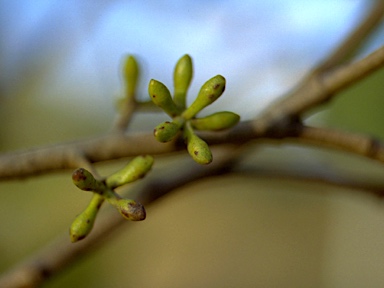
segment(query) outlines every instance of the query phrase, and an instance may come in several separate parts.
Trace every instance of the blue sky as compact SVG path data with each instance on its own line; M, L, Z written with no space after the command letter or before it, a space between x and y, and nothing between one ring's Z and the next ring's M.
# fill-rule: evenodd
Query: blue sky
M103 106L121 90L121 80L118 73L122 57L128 53L137 55L144 67L142 89L146 94L146 85L151 77L157 79L172 87L173 64L186 52L193 57L195 68L194 78L190 92L191 98L207 79L217 74L223 74L227 79L227 95L214 108L234 109L246 117L251 117L297 81L301 75L328 53L361 17L367 2L354 0L324 1L152 1L99 1L95 4L90 1L57 1L0 1L1 37L0 63L3 71L0 76L2 88L6 96L18 95L20 83L35 83L29 91L39 99L52 100L53 105L67 100L59 96L65 94L68 98L81 96L85 99L94 99L94 105Z

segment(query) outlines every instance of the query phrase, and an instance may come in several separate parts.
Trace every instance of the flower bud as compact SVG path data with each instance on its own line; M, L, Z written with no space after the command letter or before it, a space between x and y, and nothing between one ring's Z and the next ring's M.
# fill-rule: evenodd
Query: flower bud
M199 92L194 102L182 113L182 117L188 120L192 118L200 111L204 108L212 103L220 97L224 91L226 82L225 78L221 75L217 75L204 83Z
M180 129L178 125L173 122L172 122L167 121L162 123L155 127L154 131L154 135L157 141L165 143L170 141L176 136Z
M218 112L210 115L203 118L197 118L191 119L191 121L192 127L198 130L221 130L229 128L235 125L239 122L240 118L240 116L236 114L231 112L224 111L222 112Z
M195 161L200 164L207 164L211 163L213 158L211 152L207 143L195 134L189 124L188 122L185 127L184 134L185 140L187 144L187 149L189 153L194 160Z
M184 119L180 117L175 117L173 121L171 122L167 121L162 123L155 127L154 131L154 135L156 139L160 142L168 142L172 140L177 134L181 128L184 124Z
M173 100L169 91L167 87L162 83L156 80L152 79L149 83L148 91L150 96L150 97L155 105L161 108L172 118L180 114L180 111Z
M191 56L187 55L187 54L180 58L175 67L173 78L174 82L174 100L177 105L182 108L185 108L186 104L186 95L192 79L193 73L193 66Z
M126 89L127 97L129 98L133 98L135 94L139 76L139 66L134 56L130 55L131 56L126 57L123 67L123 72L124 80L126 85Z
M92 174L90 172L83 168L77 168L72 174L72 179L74 184L80 189L86 191L93 191L98 193L102 193L105 189L106 188L103 182L96 180Z
M140 203L133 200L127 199L119 199L116 204L118 204L116 206L118 210L121 214L125 218L132 221L141 221L145 219L146 217L146 212L144 206Z
M76 217L72 224L70 228L70 238L73 243L85 238L89 234L92 229L99 209L103 201L103 198L96 194L86 209L80 214Z
M138 156L128 163L124 168L108 177L105 181L106 185L111 189L113 189L117 187L134 181L145 176L145 175L151 168L154 162L153 156L148 155L143 156Z
M188 139L187 146L188 151L191 156L197 163L202 164L208 164L212 162L212 155L210 150L208 144L196 135L195 135Z

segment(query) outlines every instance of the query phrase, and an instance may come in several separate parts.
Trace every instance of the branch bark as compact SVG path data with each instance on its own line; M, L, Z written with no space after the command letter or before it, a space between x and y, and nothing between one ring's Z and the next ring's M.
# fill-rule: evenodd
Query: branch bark
M366 76L374 71L369 69L370 65L374 70L382 67L383 58L382 51L383 47L377 51L379 55L375 55L369 58L365 57L363 61L357 61L353 64L349 64L343 68L342 64L349 60L374 30L383 19L384 13L384 2L380 1L376 1L372 5L370 10L361 22L338 46L330 55L320 63L291 91L267 108L263 114L258 118L254 120L254 129L260 132L268 130L277 124L288 119L293 116L299 116L310 109L323 103L331 99L337 91L345 88L353 82ZM366 68L361 73L355 70L362 67ZM337 80L329 80L334 77L341 77Z
M344 62L362 41L373 29L384 15L384 3L378 1L361 25L327 59L310 73L295 90L269 108L259 117L251 121L243 122L227 132L202 134L209 144L220 144L220 151L214 154L215 160L208 166L189 165L178 168L177 173L172 170L165 170L167 177L145 179L142 187L138 190L139 200L144 204L151 203L164 194L181 185L200 178L225 172L235 158L234 149L239 145L258 138L285 139L299 139L315 145L327 145L382 161L384 157L383 143L361 136L349 134L341 134L328 129L298 126L298 118L309 109L330 99L340 90L375 71L384 65L384 47L353 63L343 66L339 64ZM8 153L0 156L0 179L4 180L22 177L26 177L58 170L76 168L80 165L88 165L92 163L142 154L160 154L169 153L185 148L177 142L165 144L156 142L151 133L137 134L124 134L119 132L79 141L25 151ZM93 249L125 221L115 213L106 213L89 237L76 244L71 244L67 235L61 237L56 241L14 269L4 274L0 279L0 287L35 287L49 277L57 273L72 262ZM118 131L124 130L132 112L128 111L123 118L117 120L115 126ZM236 146L227 146L229 142Z
M126 135L121 133L111 133L99 137L63 144L33 149L28 151L4 154L0 156L0 179L8 179L29 176L64 169L73 169L78 167L77 159L80 154L85 156L91 163L144 154L164 154L184 149L182 143L172 142L164 144L156 141L151 133L130 134ZM269 109L264 115L249 122L242 122L231 130L221 133L202 133L207 141L212 144L235 143L242 144L253 139L263 137L278 138L288 133L291 125L290 119L294 118L311 108L327 100L338 91L345 88L373 72L384 66L384 46L365 57L348 65L342 66L321 77L308 78L304 85L293 96L285 99Z
M76 243L71 243L67 233L64 234L49 245L13 269L0 276L0 287L36 287L49 278L61 271L74 261L78 259L86 253L89 253L109 237L123 224L129 225L129 222L122 217L115 210L111 209L99 217L98 222L89 236L81 241ZM195 163L189 158L179 161L178 164L170 169L164 170L156 176L146 177L141 184L135 187L135 193L137 193L139 201L146 206L165 194L176 188L198 179L220 174L225 173L236 156L233 152L233 147L227 146L214 151L215 158L215 162L207 166L202 166Z
M384 163L384 143L378 139L373 137L369 137L365 135L354 134L327 128L320 128L305 126L301 126L297 128L297 136L290 138L294 141L298 141L301 143L332 148L353 153L358 155L376 160Z

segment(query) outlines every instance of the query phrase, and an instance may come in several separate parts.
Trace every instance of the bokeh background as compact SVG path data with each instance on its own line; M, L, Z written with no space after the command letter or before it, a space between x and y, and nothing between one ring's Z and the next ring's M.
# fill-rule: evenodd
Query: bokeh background
M284 92L292 88L308 70L325 57L362 17L372 1L364 1L107 1L6 1L0 0L0 150L4 152L89 137L108 131L115 115L115 101L122 94L121 61L125 54L137 55L143 70L140 86L140 99L146 99L148 79L155 78L172 87L173 66L182 54L189 53L193 58L195 72L189 96L193 99L200 86L210 77L220 73L227 78L226 94L205 111L229 110L239 113L244 120L252 118ZM383 165L343 153L272 143L265 143L249 154L233 175L202 180L178 189L147 208L148 218L143 222L125 224L107 244L48 282L45 287L383 287L384 244L384 203L361 187L384 188ZM67 229L73 219L88 203L90 196L71 185L70 170L19 181L0 182L0 272L4 271ZM335 100L313 113L307 120L314 125L322 125L373 135L383 139L384 73L383 69L345 91ZM134 117L131 130L151 131L159 121L164 121L164 115L141 114ZM384 25L380 26L357 56L361 57L384 44ZM128 159L97 166L104 176L121 167ZM323 178L340 182L353 180L354 188L327 184L318 180ZM153 173L168 166L166 160L160 157ZM297 179L300 175L308 176L311 180Z

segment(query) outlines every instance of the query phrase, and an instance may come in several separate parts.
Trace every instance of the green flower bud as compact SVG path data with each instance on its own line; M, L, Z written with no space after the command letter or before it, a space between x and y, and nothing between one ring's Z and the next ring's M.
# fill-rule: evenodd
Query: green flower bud
M168 142L170 141L176 136L180 129L180 127L176 124L172 122L167 121L162 123L155 127L154 131L154 135L156 139L160 142Z
M146 213L144 208L143 205L130 199L121 198L119 195L112 190L111 189L107 189L103 195L108 202L118 210L120 214L121 214L127 219L133 221L137 221L144 220L146 216Z
M197 118L191 119L191 123L193 127L194 128L198 130L220 130L229 128L235 125L239 122L240 118L240 116L232 112L224 111L222 112L218 112L210 115L203 118Z
M139 66L134 56L130 56L126 57L123 67L123 73L126 86L126 91L127 95L125 95L129 98L133 98L135 94L139 76Z
M128 163L124 168L108 177L105 181L106 185L111 189L113 189L117 187L134 181L145 176L145 175L151 168L154 162L153 156L147 155L145 156L138 156Z
M117 204L116 207L123 217L129 220L134 221L140 221L145 219L146 217L146 212L144 206L140 203L133 200L127 199L119 199L116 204Z
M194 102L182 113L182 117L188 120L192 118L200 111L205 107L209 105L219 98L222 94L224 92L225 88L226 81L224 77L220 75L217 75L204 83L199 92Z
M172 140L177 134L183 125L184 123L184 119L180 117L176 117L172 122L166 121L162 123L155 127L154 131L154 135L156 139L160 142L168 142Z
M193 73L193 66L191 56L187 55L187 54L180 58L175 67L173 78L174 80L174 100L176 104L180 107L184 109L186 106L186 95L192 79Z
M73 243L85 238L89 234L92 229L98 212L100 207L104 200L101 196L95 194L87 208L80 214L76 217L72 224L70 228L70 239Z
M180 114L180 110L176 105L172 98L170 93L167 87L162 83L156 80L152 79L149 83L148 91L151 98L154 104L161 108L172 118Z
M86 191L93 191L99 193L103 193L103 192L106 188L102 181L96 180L90 172L83 168L78 168L73 172L72 177L73 183L80 189Z
M196 135L193 136L189 138L188 139L187 144L187 148L189 153L196 162L200 164L208 164L212 162L212 156L211 152L207 143L200 138Z
M195 161L200 164L208 164L212 162L212 154L207 143L195 134L194 133L188 122L185 126L184 134L187 145L187 149L189 153L194 160Z

